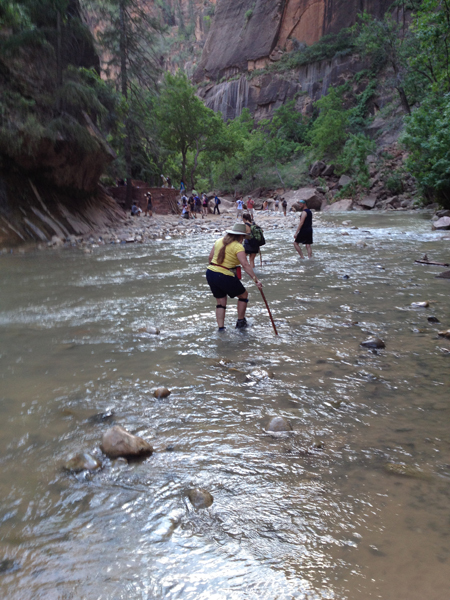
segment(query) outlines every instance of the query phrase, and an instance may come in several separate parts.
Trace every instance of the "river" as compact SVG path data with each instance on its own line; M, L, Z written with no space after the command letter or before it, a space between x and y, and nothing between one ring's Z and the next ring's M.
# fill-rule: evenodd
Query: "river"
M267 232L263 268L258 270L281 335L275 337L257 287L250 285L249 330L235 331L235 301L229 302L226 333L217 333L212 299L203 276L214 235L156 241L151 244L99 247L91 254L66 249L0 257L0 492L0 597L9 600L95 599L270 600L353 600L371 598L390 600L444 600L450 598L450 369L450 341L438 337L436 332L450 328L450 281L434 278L442 269L413 263L424 254L443 263L449 260L450 237L430 230L429 215L403 213L391 215L351 213L321 217L326 226L315 229L314 259L301 261L291 245L292 232L281 229ZM156 452L143 462L105 461L101 472L70 475L61 468L68 457L82 449L98 454L102 434L114 422L152 442ZM190 487L206 488L215 498L210 509L195 511L185 496ZM288 419L294 430L289 436L271 437L263 431L267 419L278 414ZM385 340L386 350L370 351L359 344L373 334ZM154 399L153 390L162 384L173 392L167 399ZM160 336L138 333L145 325L161 328ZM412 308L411 302L430 301L429 308ZM441 324L429 324L428 316L436 316ZM273 371L273 378L262 377L261 370ZM346 217L356 229L340 225ZM113 413L106 421L94 416Z

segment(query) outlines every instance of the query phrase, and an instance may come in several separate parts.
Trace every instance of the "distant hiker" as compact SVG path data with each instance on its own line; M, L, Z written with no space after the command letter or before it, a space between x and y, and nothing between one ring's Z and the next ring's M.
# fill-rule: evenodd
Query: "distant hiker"
M136 201L133 201L131 209L131 216L135 216L140 217L140 215L142 212L141 208L138 207L136 203Z
M275 199L275 211L279 212L278 211L279 207L279 200L278 195Z
M188 200L186 195L183 195L181 199L182 203L183 208L184 207L188 205L187 204Z
M282 205L284 216L286 216L287 204L287 200L286 202L285 198L282 198Z
M221 202L220 198L216 194L214 198L214 209L213 213L215 214L217 209L217 214L220 215L219 204L220 206Z
M244 213L242 218L245 225L248 237L244 242L244 248L246 253L249 257L250 266L254 269L255 267L255 258L260 251L260 247L266 243L264 237L262 229L254 223L250 214L248 213Z
M312 251L311 246L313 243L312 214L311 210L307 206L305 200L298 200L301 208L301 215L300 222L294 237L294 246L302 259L305 257L299 244L304 244L306 247L308 258L312 258Z
M171 188L173 187L172 185L171 178L168 176L166 179L167 183L167 187Z
M201 201L199 196L197 194L194 198L194 203L195 213L201 214Z
M194 215L194 206L195 200L194 202L194 197L191 195L189 198L188 202L189 208L191 214Z
M238 198L236 202L236 207L237 211L236 218L238 219L242 217L243 211L243 203L244 205L242 198Z
M253 221L254 215L254 200L249 195L247 202L247 209L248 213L252 216L251 217Z
M225 312L227 305L227 297L233 298L238 297L238 319L236 325L238 329L247 327L245 316L248 300L248 293L240 281L241 273L241 265L244 270L253 280L258 288L262 289L262 284L257 278L252 268L248 263L242 242L246 236L246 227L244 223L236 223L231 230L227 230L224 237L216 241L209 255L209 265L206 271L206 277L212 293L216 300L216 315L219 331L224 331Z
M208 215L208 199L205 193L202 196L202 204L203 212L202 219L203 217Z
M168 184L168 179L162 174L161 173L161 177L163 181L162 183L162 187L165 188L169 187Z
M190 216L190 214L189 205L185 204L187 205L183 205L182 214L182 218L184 218L189 220Z
M182 195L184 194L186 190L185 185L183 181L184 180L181 180L180 185L180 194Z
M149 216L152 217L152 196L151 192L147 192L146 196L147 198L147 206L145 212L145 216Z
M268 201L266 200L264 200L263 205L263 209L264 211L268 210Z

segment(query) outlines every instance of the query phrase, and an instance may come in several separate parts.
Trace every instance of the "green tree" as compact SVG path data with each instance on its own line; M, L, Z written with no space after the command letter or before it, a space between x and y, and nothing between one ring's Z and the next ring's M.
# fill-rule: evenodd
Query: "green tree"
M205 106L195 94L195 89L188 80L185 74L179 71L176 75L166 73L158 101L157 113L158 131L161 141L168 149L181 154L181 179L186 182L187 161L190 153L192 153L191 186L194 187L194 181L199 162L200 155L205 152L219 152L223 154L229 154L232 150L232 142L221 116Z
M312 157L318 159L329 158L331 159L337 157L341 151L347 138L346 128L348 124L349 116L343 105L343 87L336 88L330 88L327 95L318 100L314 106L320 111L318 117L313 123L310 131L308 135L308 140L311 145L311 151Z

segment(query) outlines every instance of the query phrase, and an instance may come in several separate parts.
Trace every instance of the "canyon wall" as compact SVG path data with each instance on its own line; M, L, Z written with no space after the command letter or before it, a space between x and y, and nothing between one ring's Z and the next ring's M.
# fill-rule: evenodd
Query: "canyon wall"
M257 119L270 117L275 109L290 99L297 98L297 108L305 113L311 110L312 103L325 93L330 85L341 85L364 67L363 61L354 56L339 56L282 73L270 70L270 65L279 61L283 55L320 40L324 35L336 33L354 24L358 14L365 10L375 16L382 16L394 0L218 0L213 21L192 79L199 85L199 94L208 107L221 112L227 120L238 116L244 108L248 108Z

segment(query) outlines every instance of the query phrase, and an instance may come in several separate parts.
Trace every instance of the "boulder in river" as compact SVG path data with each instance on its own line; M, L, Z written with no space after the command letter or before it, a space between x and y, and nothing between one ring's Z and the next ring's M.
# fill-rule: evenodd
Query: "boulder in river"
M254 380L259 381L261 380L270 378L270 379L274 377L274 373L270 370L262 369L258 369L253 371L248 375L246 376L247 380Z
M64 466L65 470L77 473L84 471L84 470L93 471L102 467L101 462L90 454L86 452L81 452L83 453L78 453L67 461Z
M270 420L264 430L270 433L274 433L291 432L292 428L288 421L284 417L278 416L270 419Z
M411 307L414 308L428 308L429 306L429 302L427 301L422 301L420 302L415 302L411 303Z
M445 338L450 339L450 330L448 330L444 331L438 332L438 335Z
M353 206L353 200L351 199L343 199L326 206L323 210L325 212L333 212L331 213L338 212L348 211L352 210Z
M402 477L414 478L419 479L429 479L430 475L421 470L414 466L398 463L386 463L384 466L384 470L388 473Z
M212 495L207 491L202 489L195 488L188 490L187 495L191 503L195 509L200 509L209 508L213 503L214 499Z
M159 399L168 397L171 393L171 392L168 388L164 387L158 387L154 392L154 397Z
M101 449L109 458L128 457L133 457L149 455L153 454L153 447L141 437L135 436L126 431L123 427L116 425L106 431L103 436L101 445Z
M361 346L372 349L384 349L386 346L384 341L377 337L372 337L360 343Z
M445 216L438 219L438 220L433 223L432 228L434 230L450 230L450 218L449 216Z
M160 330L158 328L150 326L145 326L138 329L138 333L146 333L152 335L158 335L160 334Z
M438 318L434 316L431 316L427 319L429 323L432 323L439 324L440 322Z
M436 274L436 278L439 278L450 279L450 271L444 271L437 275Z

